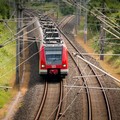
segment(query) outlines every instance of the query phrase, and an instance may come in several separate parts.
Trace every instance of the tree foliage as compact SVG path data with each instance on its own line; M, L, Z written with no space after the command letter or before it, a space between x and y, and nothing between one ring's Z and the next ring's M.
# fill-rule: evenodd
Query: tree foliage
M72 14L74 13L75 9L73 6L70 6L65 3L63 3L61 2L60 6L60 10L63 15L67 15Z
M3 19L8 18L10 17L9 13L10 7L8 4L8 1L6 0L0 0L0 15L1 15Z
M104 1L105 3L105 7L104 14L108 17L113 21L114 21L114 23L119 25L120 23L120 10L119 12L120 6L120 1L118 0L91 0L89 4L88 3L89 10L93 10L91 11L95 10L94 11L98 16L101 15L97 12L96 12L95 8L96 9L100 12L104 12L101 10L103 10L102 5ZM116 44L120 44L120 40L117 40L117 38L113 40L114 39L110 39L111 38L115 38L114 36L107 32L106 33L106 38L110 38L109 39L108 41L107 39L107 43L105 47L106 51L111 51L112 49L113 53L118 54L120 54L120 49L119 45ZM100 26L102 22L102 21L99 20L95 17L89 14L91 13L88 13L88 14L88 27L90 23L91 25L92 23L91 27L92 26L91 28L94 33L97 32L99 32L100 34ZM106 28L112 32L117 35L118 34L114 33L111 29L108 29L110 28L106 26ZM118 29L114 28L115 29L119 32L120 32ZM112 43L113 43L113 45L109 44ZM97 28L97 31L96 30Z
M52 0L45 0L45 2L52 2Z

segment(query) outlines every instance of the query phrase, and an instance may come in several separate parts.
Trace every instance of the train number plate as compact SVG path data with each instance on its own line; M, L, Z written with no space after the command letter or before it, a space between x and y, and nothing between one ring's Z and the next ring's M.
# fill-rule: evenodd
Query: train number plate
M52 68L56 68L56 65L52 65Z

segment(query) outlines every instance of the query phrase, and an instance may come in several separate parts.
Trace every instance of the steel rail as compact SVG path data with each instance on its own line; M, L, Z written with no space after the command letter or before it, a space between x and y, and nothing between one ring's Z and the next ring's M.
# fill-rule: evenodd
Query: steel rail
M91 120L92 119L91 100L90 100L90 94L89 94L89 90L87 84L85 84L85 87L86 87L86 91L88 94L87 95L88 102L89 104L88 104L88 108L89 110L88 110L88 114L89 114L89 120ZM62 99L60 99L59 105L55 120L57 120L59 118L59 115L60 115L61 103L62 103ZM71 21L71 17L70 16L69 23ZM67 22L62 26L62 29L65 25ZM80 71L79 67L77 66L79 70ZM85 80L83 80L85 82ZM72 56L72 53L71 56ZM81 78L84 79L84 78ZM59 97L62 98L62 97ZM77 63L76 64L77 65ZM62 93L62 92L61 92ZM61 95L62 96L62 95Z
M63 81L61 81L60 84L60 95L59 99L58 108L55 119L56 120L60 119L59 118L62 106L63 93Z
M40 116L44 106L46 100L48 89L48 83L49 82L45 81L45 85L43 95L42 100L39 107L36 115L34 119L35 120L39 120Z
M107 112L109 120L112 120L112 116L110 108L110 105L108 100L107 95L103 86L101 82L101 81L97 75L96 78L100 87L102 88L102 91L104 98L106 105L105 103L107 110ZM95 75L96 75L96 71L89 65L89 66L92 70Z
M92 110L91 103L90 92L87 84L85 78L82 78L84 84L83 84L85 87L86 92L87 94L86 93L88 104L88 120L92 120ZM69 55L70 55L78 70L81 76L83 76L83 75L78 65L77 64L76 60L75 59L69 51Z
M111 112L110 111L109 103L107 98L107 96L104 89L103 89L104 92L102 92L103 93L104 99L105 99L106 107L108 112L109 120L111 120ZM68 40L69 40L70 43L76 51L80 54L79 50L73 44L66 35L61 31L61 29L58 30L61 32L61 34L63 34L64 37ZM89 116L89 120L91 120L92 119L92 114L89 113L89 115L91 115L91 116ZM92 69L90 65L89 66L92 71L95 74L95 71ZM57 120L58 117L59 115L59 112L57 113L56 120ZM103 88L102 83L100 83L98 82L99 84ZM85 59L85 57L82 54L81 56ZM99 78L96 76L97 81L100 81L98 80ZM89 90L86 85L86 87L88 89L87 92L89 92ZM60 111L60 108L58 108L59 110L58 111ZM89 103L89 107L90 107L90 103ZM60 102L61 103L61 102ZM90 111L89 111L90 112ZM37 119L36 120L37 120Z
M104 91L103 86L98 77L97 75L96 78L98 82L100 87L102 87L103 92L102 92L106 105L107 112L108 116L108 119L111 120L112 118L110 107L109 103L105 90ZM61 29L59 29L60 31L63 35L69 42L73 47L80 55L81 57L85 59L85 58L81 53L69 39L63 32ZM89 68L91 69L94 74L95 76L96 74L92 67L88 64ZM89 118L92 119L92 116Z
M61 81L60 84L60 93L59 97L58 106L56 110L57 112L56 113L55 120L59 120L57 119L59 118L62 105L63 93L63 81Z
M89 120L92 120L92 107L91 107L91 98L90 98L90 92L88 88L88 85L87 85L85 78L82 78L82 81L83 81L85 88L87 94L86 95L87 96L87 101L88 101L88 118ZM72 53L69 52L69 54L75 65L75 64L80 74L83 75L75 59L74 59L74 57L72 56ZM70 18L68 18L68 21L67 18L66 18L65 24L63 23L62 27L58 28L60 30L61 33L61 29L63 29L68 22L71 22L74 19L74 17L70 17ZM65 36L67 36L66 35L62 33L63 36L66 38ZM65 35L65 36L64 35ZM68 40L68 39L67 39ZM60 117L61 118L61 117Z

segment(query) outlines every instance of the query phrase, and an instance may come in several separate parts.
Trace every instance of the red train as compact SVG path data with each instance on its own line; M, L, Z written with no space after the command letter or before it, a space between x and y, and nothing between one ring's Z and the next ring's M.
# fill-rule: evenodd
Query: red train
M68 73L68 51L66 46L60 34L58 29L55 27L54 23L52 23L50 19L45 20L42 18L40 22L40 23L42 30L43 31L39 30L41 35L40 39L42 39L42 40L39 47L40 47L39 52L39 74L42 75L47 76L45 75L50 75L54 76L58 75L62 77L65 77Z
M51 43L53 44L42 44L40 48L39 63L39 73L42 75L48 75L46 74L53 75L59 75L64 77L65 76L68 74L68 52L66 47L65 44L57 44Z

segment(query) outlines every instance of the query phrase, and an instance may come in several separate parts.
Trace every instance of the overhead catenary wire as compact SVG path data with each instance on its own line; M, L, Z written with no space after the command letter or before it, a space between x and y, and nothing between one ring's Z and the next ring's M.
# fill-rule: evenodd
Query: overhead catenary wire
M83 55L92 55L96 56L100 55L111 56L120 56L120 54L108 54L110 53L106 54L102 54L92 53L80 53Z
M72 87L70 87L70 88L67 92L63 98L53 111L49 116L47 119L48 120L51 118L51 117L55 112L58 108L59 106L64 100L71 91L72 89ZM75 85L78 80L76 79L74 83L72 84ZM72 77L68 77L70 78ZM84 69L85 71L85 68ZM73 72L74 74L74 71ZM71 73L71 75L72 75L72 74ZM71 79L71 80L72 80L73 79ZM83 84L84 86L84 83ZM62 113L62 115L63 115L63 114Z
M94 8L97 12L100 13L100 15L102 15L101 20L103 22L103 21L106 21L104 22L107 26L109 26L111 29L114 30L116 33L120 34L119 31L115 30L113 27L119 28L118 29L120 28L120 26L110 19L109 19L109 17L105 16L102 12L99 11L94 7ZM103 18L107 18L109 21L106 20L106 19ZM111 26L113 26L112 28ZM109 22L109 21L111 21ZM111 24L109 25L109 24ZM100 17L100 16L99 16ZM112 23L111 23L112 22Z
M8 24L8 23L10 20L15 14L16 10L15 9L9 19L0 19L0 21L3 21L5 25L9 30L12 34L13 36L14 34L14 33Z
M110 28L119 35L120 35L120 32L115 29L116 27L117 26L113 26L113 27L107 23L108 21L103 18L101 18L101 22L102 20L107 26L108 27ZM114 29L114 27L115 27L115 28Z
M4 89L12 89L12 87L6 86L4 86L0 85L0 90L1 88Z
M96 12L97 11L101 15L104 17L109 20L109 21L107 21L111 25L113 26L115 25L115 26L117 26L118 28L120 28L120 26L110 19L109 19L110 18L105 15L102 12L96 9L95 7L92 6ZM83 5L80 5L84 9L91 12L89 12L96 16L98 15L83 6ZM92 5L89 3L89 5ZM101 17L102 18L102 17ZM110 22L109 22L110 21ZM113 24L114 24L114 25Z
M19 37L19 38L22 37L27 34L31 32L40 27L39 25L38 27L37 27L26 33L20 36ZM18 38L15 39L9 42L12 42L16 40ZM34 41L29 40L26 41L33 42L34 42ZM35 42L40 42L41 41L37 40ZM7 42L6 45L8 44ZM33 37L32 39L34 39ZM28 27L28 26L27 25L27 27ZM38 37L39 39L39 36ZM28 36L28 38L29 38L29 37ZM31 38L31 37L30 36L30 38ZM23 41L24 41L24 40L23 39Z
M22 28L18 33L14 34L10 27L7 25L6 21L3 21L7 27L11 32L13 35L13 37L12 38L8 38L10 39L5 41L6 42L10 40L15 36L18 34L31 25L34 24L35 21L31 22L26 25L24 25L26 26ZM17 20L16 22L18 22ZM8 18L8 20L9 20L9 19ZM3 34L3 36L4 36L4 35ZM4 43L3 42L3 44L4 44Z
M8 22L4 21L5 26L7 27L12 34L13 36L14 34L14 32L13 31L7 23Z
M105 41L106 40L120 40L120 37L116 35L115 34L105 28L102 29L104 29L108 32L111 32L111 34L113 34L114 38L107 38L103 39ZM93 33L91 29L91 25L89 26L90 28L89 27L90 30L93 37L93 34ZM97 33L99 33L98 30L97 28ZM96 39L97 40L102 40L102 39ZM94 39L96 38L92 37L94 38Z
M117 28L120 28L120 26L113 21L107 17L110 18L105 15L102 12L98 10L95 7L93 8L104 17L110 21L109 23L114 26L115 25ZM112 24L112 23L114 23ZM111 23L110 22L111 22ZM113 24L114 24L114 25Z
M19 35L20 33L21 32L28 27L34 23L35 21L34 22L29 24L25 27L22 29L12 37L7 40L3 43L2 44L4 47L8 42L9 44L10 40L14 38L15 35L17 38L18 33Z
M25 40L19 39L19 41L29 42L33 42L32 43L36 42L40 42L42 40L40 40L38 35L38 40L33 37L26 37L29 39L34 39L32 40L28 40L24 41L26 40L24 39ZM20 36L18 37L20 38L29 33L35 30L36 29L37 29L41 26L39 26L35 28ZM29 46L24 49L15 56L10 59L10 60L14 58L26 49L31 45L31 43ZM10 43L16 40L18 38L14 39L10 42ZM0 67L2 67L1 65ZM46 37L47 37L47 36L46 35ZM52 36L51 35L51 37L52 37ZM6 43L6 45L7 45L7 44Z
M102 41L103 39L105 44L106 42L106 45L110 45L119 46L120 44L116 42L111 42L107 40L116 40L114 41L120 40L120 39L117 35L118 38L113 37L115 38L109 38L101 39L97 38L99 39L94 38L94 37L91 27L93 24L89 24L89 27L88 27L90 30L92 37L92 38L95 40L93 41L98 43L100 39ZM111 54L111 55L115 56L113 55L117 56L117 54ZM96 26L97 32L98 34L98 30ZM99 24L95 24L93 25L97 25ZM112 32L111 34L113 34ZM106 28L106 30L107 30L107 29ZM109 30L109 32L110 32L110 31ZM104 55L104 54L103 53L103 55ZM106 55L107 55L107 54L106 53ZM108 53L108 55L109 55L109 54ZM118 55L119 57L119 54Z
M24 20L26 22L30 22L31 20L32 19L36 17L30 17L18 18L14 17L16 18L10 19L0 19L1 22L12 22L23 21ZM27 19L28 21L26 21ZM28 20L28 19L29 19L30 20Z
M15 56L13 57L9 60L7 61L9 61L15 57L20 54L20 52ZM8 44L8 43L4 43L2 46L2 47ZM9 43L15 41L17 38L13 40L9 42ZM27 34L25 34L22 35L18 37L23 37L25 35ZM26 33L28 34L29 33L33 31L29 31L29 32ZM21 50L24 51L26 49ZM26 28L29 27L28 25ZM33 30L35 30L34 28ZM30 25L31 25L31 24L30 23ZM25 29L25 28L24 27L24 29ZM26 48L27 50L27 47Z
M23 52L31 46L35 41L34 42L30 44L30 45L25 48L20 52L16 55L7 60L7 62L6 63L1 65L0 68L5 67L3 66L7 65L7 63L9 63L12 59L16 58L16 56L20 54L22 52Z
M119 83L120 83L120 80L114 77L100 68L91 63L83 58L77 53L73 53L74 55L75 56L79 58L90 65L99 70L110 77L114 79L112 80L115 81Z
M72 87L68 87L70 88L67 93L66 93L64 97L60 102L58 105L49 116L47 120L51 119L50 118L55 112L59 106L64 100L71 91L72 89ZM58 120L62 118L62 117L65 113L71 106L74 102L78 96L78 94L77 94L69 105L64 111L61 116L60 116ZM78 80L79 79L75 79L75 83L74 81L73 86L75 85ZM83 70L84 72L86 70L88 65L86 65ZM82 85L83 86L84 86L87 80L85 80ZM82 89L81 87L80 90L77 92L80 94ZM90 71L88 75L92 72ZM74 74L74 69L73 72ZM91 57L91 59L92 59L92 58ZM72 74L71 73L71 75L72 75ZM71 77L70 76L70 78L71 78Z
M105 9L106 11L110 10L109 11L113 10L120 11L119 7L118 9L116 8L107 8L109 7L106 8L96 7L94 8L101 9Z
M118 43L110 42L106 42L106 41L104 42L108 45L120 46L120 44Z
M80 5L76 5L80 7L81 7L92 14L93 15L98 19L104 23L105 25L110 27L113 31L118 33L120 36L120 33L112 27L102 19L101 18L101 17L92 11L90 11L90 10L86 8L82 5L78 4ZM73 4L72 4L66 0L62 0L65 2L73 6ZM74 2L74 4L75 4L75 3ZM113 32L113 34L114 34L114 33Z
M26 62L40 52L38 51L32 55L28 58L22 62L17 66L13 68L12 69L1 76L0 75L0 79L4 77L4 76L8 74L20 66Z
M34 31L34 30L39 28L39 26L37 27L34 29L33 29L30 31L18 37L22 37L27 34L33 31ZM36 40L32 41L28 40L26 41L33 42L39 42L39 39L38 41ZM10 43L16 40L18 38L14 39L13 40L9 42ZM21 53L19 52L16 56L12 57L12 59ZM8 44L8 43L6 44L4 44L4 46ZM24 41L23 39L22 41ZM29 38L29 37L28 36L28 38ZM31 37L30 36L30 38L31 38ZM24 49L23 50L24 52ZM11 60L11 59L10 58L10 60Z
M73 104L77 98L80 94L81 92L82 94L83 87L84 87L86 88L84 89L89 89L89 87L82 86L84 85L80 86L82 87L77 87L80 88L76 95L72 101L62 113L62 115L60 116L58 120L59 120L64 116L66 112ZM104 90L102 86L101 88L99 89L103 91ZM70 89L72 86L72 89L74 85L70 86ZM88 94L87 91L86 94ZM86 82L85 80L84 83Z
M21 36L18 37L22 37L22 36L30 33L31 32L32 32L42 26L39 26L33 29L28 32L25 33ZM1 45L5 46L10 43L16 40L17 38L11 41L10 40L10 39L13 39L11 38L10 37L9 41L6 42ZM21 32L22 32L22 31L21 30ZM18 34L18 33L17 32L17 34Z
M9 19L7 19L7 22L9 22L15 14L16 12L16 8L11 15ZM6 20L6 19L5 18L5 20Z
M64 85L64 87L66 87L70 88L68 87L72 88L70 87L75 88L80 88L84 89L88 88L89 89L102 90L118 90L116 91L120 90L120 88L115 88L111 87L113 88L107 87L94 87L90 86L90 87L83 86L73 85L75 86L71 85Z
M111 34L115 37L119 39L120 39L120 37L108 30L109 29L103 28L104 30Z

